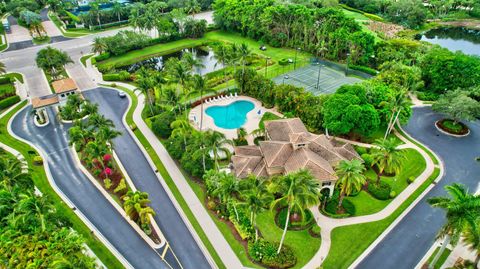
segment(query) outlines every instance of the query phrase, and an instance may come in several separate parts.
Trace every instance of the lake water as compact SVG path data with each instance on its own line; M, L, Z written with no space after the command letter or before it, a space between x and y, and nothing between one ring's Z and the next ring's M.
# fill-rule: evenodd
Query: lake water
M147 68L152 69L159 71L163 70L164 63L170 58L174 57L180 59L184 53L188 52L192 53L194 58L199 60L204 66L195 68L194 73L202 75L224 68L221 63L217 64L217 60L212 49L203 47L195 47L191 48L182 50L166 55L153 57L130 65L119 68L117 69L129 71L131 73L136 71L142 67L142 66Z
M434 29L428 31L421 36L420 40L430 42L428 43L437 44L450 50L455 51L459 50L467 54L480 56L480 30L474 30L461 27L444 27L440 28Z

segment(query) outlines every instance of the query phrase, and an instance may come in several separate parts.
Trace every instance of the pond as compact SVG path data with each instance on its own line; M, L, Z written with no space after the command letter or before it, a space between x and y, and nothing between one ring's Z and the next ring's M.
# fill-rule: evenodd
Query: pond
M193 58L197 59L201 62L203 66L194 68L194 73L202 75L224 68L221 63L217 63L217 60L212 49L207 47L195 47L186 49L185 49L172 53L166 55L153 57L133 64L122 67L116 68L120 70L125 70L132 73L143 67L160 71L162 70L165 62L170 58L174 57L180 59L184 53L189 52L193 54Z
M462 27L442 27L434 29L428 31L419 37L420 40L430 42L428 43L437 44L452 51L456 51L459 50L467 54L480 56L480 30L474 30Z

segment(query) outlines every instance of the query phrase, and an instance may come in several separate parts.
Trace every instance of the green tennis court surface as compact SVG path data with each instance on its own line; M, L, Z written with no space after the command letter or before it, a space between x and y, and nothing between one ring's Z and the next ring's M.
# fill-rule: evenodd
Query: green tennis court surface
M321 66L318 64L308 64L308 65L282 75L273 78L273 81L278 84L288 84L300 87L302 87L316 95L335 92L340 86L347 84L354 84L363 80L355 77L346 77L344 73L325 66ZM318 80L319 69L320 71L320 79ZM317 87L317 79L319 83Z

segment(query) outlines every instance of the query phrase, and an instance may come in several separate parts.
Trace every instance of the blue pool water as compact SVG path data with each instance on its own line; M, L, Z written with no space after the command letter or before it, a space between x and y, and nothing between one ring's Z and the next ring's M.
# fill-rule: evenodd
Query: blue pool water
M216 126L226 129L236 129L241 127L245 123L246 119L246 114L254 108L254 104L250 101L240 100L241 101L236 101L226 106L213 106L206 109L206 114L212 117Z

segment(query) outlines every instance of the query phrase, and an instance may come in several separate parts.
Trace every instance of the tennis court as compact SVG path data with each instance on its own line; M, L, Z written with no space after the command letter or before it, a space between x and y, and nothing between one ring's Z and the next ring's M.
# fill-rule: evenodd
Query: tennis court
M273 81L278 84L288 84L300 87L302 87L316 95L336 92L335 91L341 86L347 84L354 84L361 81L361 79L354 77L346 77L344 72L338 71L323 65L316 63L312 63L282 75L273 78ZM320 70L320 78L318 76ZM318 89L317 86L317 80L318 82Z

